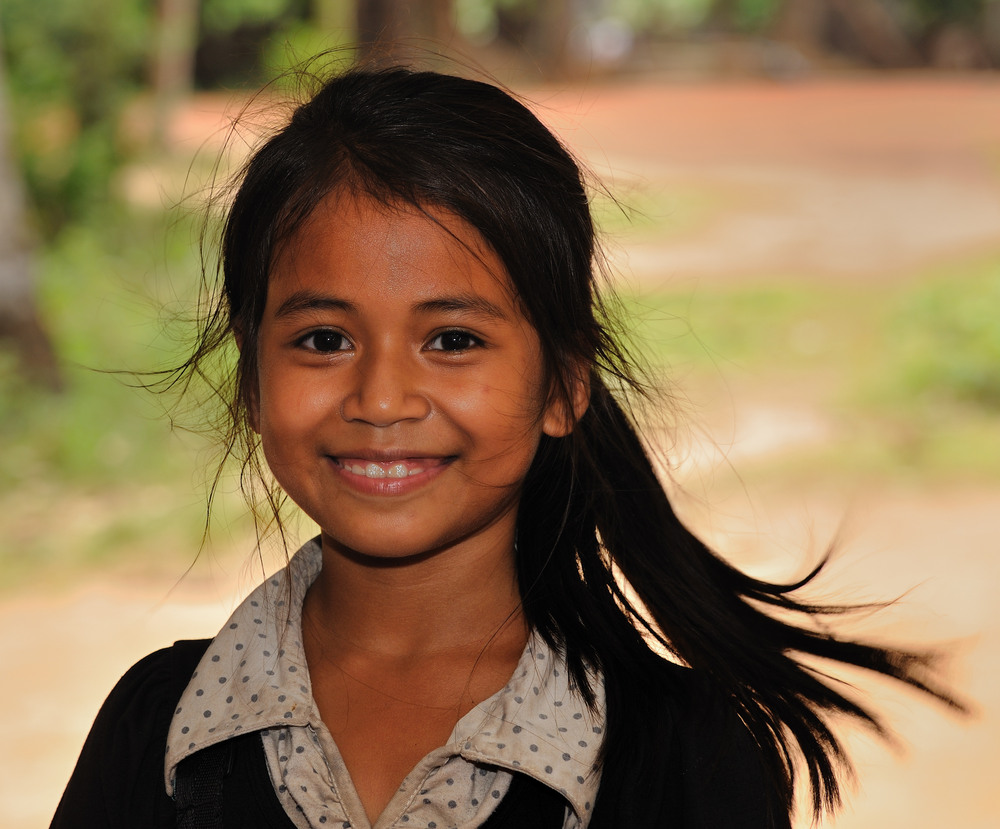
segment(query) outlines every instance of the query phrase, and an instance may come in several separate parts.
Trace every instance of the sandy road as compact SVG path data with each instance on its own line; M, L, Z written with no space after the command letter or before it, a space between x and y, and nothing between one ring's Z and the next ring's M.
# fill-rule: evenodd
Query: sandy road
M947 79L905 78L807 83L790 86L746 84L661 87L648 82L574 92L531 91L545 116L596 169L668 194L671 185L708 185L735 196L706 223L687 233L627 249L633 279L751 279L774 272L843 279L903 278L914 265L1000 247L1000 81L984 77ZM964 724L899 692L885 692L885 708L911 747L900 759L862 737L855 738L863 786L836 825L840 829L994 828L999 810L992 801L1000 732L1000 617L995 605L1000 579L1000 489L954 483L927 489L897 488L846 493L824 490L819 469L815 492L766 492L751 502L718 505L712 516L694 514L693 519L748 566L781 569L790 561L764 552L766 542L777 536L795 550L810 520L821 540L849 509L853 534L831 573L831 592L861 599L894 595L920 585L897 610L877 621L877 629L893 637L954 640L956 681L981 709L979 719ZM252 577L243 574L240 554L220 553L220 560L170 592L172 581L101 573L70 591L51 594L42 589L0 603L0 621L9 634L0 645L5 678L0 695L5 752L0 753L0 823L8 829L38 829L46 824L97 706L115 679L138 657L177 638L213 634ZM201 133L219 116L206 102L177 124L180 139ZM768 451L795 451L779 442Z

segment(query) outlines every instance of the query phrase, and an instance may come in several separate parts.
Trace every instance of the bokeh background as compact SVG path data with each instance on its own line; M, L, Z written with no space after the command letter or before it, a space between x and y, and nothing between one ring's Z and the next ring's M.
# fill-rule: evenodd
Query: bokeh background
M838 551L813 596L859 602L900 598L890 609L850 619L850 629L893 642L935 644L946 654L949 680L977 713L967 720L864 676L844 677L876 699L900 737L894 749L848 729L860 777L840 817L825 824L843 829L983 829L1000 825L994 794L1000 738L1000 423L1000 3L995 0L147 0L3 0L0 4L0 586L0 824L9 829L46 827L97 707L118 676L143 654L179 638L212 635L264 569L281 566L280 551L254 556L254 535L232 477L223 478L204 548L205 494L214 459L202 418L169 395L137 390L129 371L156 371L183 356L200 275L198 244L211 185L240 159L294 80L278 80L231 129L252 92L311 54L334 48L341 61L376 50L466 72L486 71L524 96L587 164L604 188L596 197L616 292L650 363L669 385L672 406L649 423L680 511L726 555L755 573L782 580L802 574L833 541Z

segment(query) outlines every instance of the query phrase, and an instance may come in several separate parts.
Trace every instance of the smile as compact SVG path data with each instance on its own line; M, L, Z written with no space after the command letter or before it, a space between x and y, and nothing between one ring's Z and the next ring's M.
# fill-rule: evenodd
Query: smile
M404 460L387 463L347 459L339 459L338 461L342 469L351 474L372 479L390 478L401 479L420 474L425 470L426 466L425 462L421 460Z
M338 469L342 478L353 490L368 495L402 495L419 490L447 468L455 457L449 456L421 456L418 452L378 453L383 456L365 451L342 456L329 456Z

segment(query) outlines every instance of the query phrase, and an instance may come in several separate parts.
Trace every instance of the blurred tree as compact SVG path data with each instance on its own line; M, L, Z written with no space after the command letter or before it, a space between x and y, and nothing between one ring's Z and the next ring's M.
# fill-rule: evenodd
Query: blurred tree
M926 58L930 64L943 68L970 69L987 67L999 57L996 38L999 33L994 28L1000 7L995 0L918 0L912 0L913 14L919 27L920 39Z
M570 0L549 0L541 5L538 14L533 45L535 51L540 58L540 64L545 76L556 79L568 77L573 72L572 57L570 49L570 34L574 24L574 3Z
M983 67L989 65L991 53L1000 54L1000 2L996 0L715 0L716 13L733 19L752 6L765 13L756 18L765 21L780 38L794 42L808 51L821 50L850 53L875 66L895 67L931 64L959 68ZM995 36L992 20L998 20Z
M398 50L407 46L438 45L448 44L455 34L453 0L356 0L356 29L361 58L390 54L397 54Z
M151 74L154 97L154 139L158 146L163 146L169 121L178 103L189 95L193 89L195 60L198 38L198 22L199 0L157 0L156 43Z
M203 8L202 13L206 28L210 30L233 30L243 25L273 21L289 13L295 7L302 5L294 0L201 0Z
M3 54L0 49L0 342L8 342L14 347L22 373L31 381L55 390L61 387L61 379L51 342L42 325L37 307L33 268L33 247L26 220L24 191L20 177L11 157L8 139L10 125Z
M270 79L274 67L269 65L282 50L272 48L274 39L285 40L288 36L290 27L301 26L309 16L311 4L306 0L200 0L200 27L195 66L195 78L197 85L203 88L216 88L223 86L254 87ZM277 61L284 66L288 62L282 59Z
M897 3L891 5L881 0L715 0L711 19L716 23L729 23L735 28L747 30L770 29L784 40L791 41L807 52L849 49L867 61L879 66L894 67L919 64L919 57L903 24L905 16Z
M324 31L341 33L346 41L353 42L357 39L355 35L357 13L355 8L356 4L355 0L312 0L312 15L317 26Z
M145 82L148 46L152 22L147 0L4 0L0 6L0 23L7 55L8 83L15 131L13 136L39 230L46 237L54 236L68 222L92 215L108 201L110 175L128 153L117 127L125 103Z
M932 26L958 22L972 23L981 16L984 6L988 4L989 0L910 0L910 4L921 20L922 26Z
M921 60L899 18L880 0L826 0L834 12L840 16L855 39L863 55L876 65L888 67L916 66Z

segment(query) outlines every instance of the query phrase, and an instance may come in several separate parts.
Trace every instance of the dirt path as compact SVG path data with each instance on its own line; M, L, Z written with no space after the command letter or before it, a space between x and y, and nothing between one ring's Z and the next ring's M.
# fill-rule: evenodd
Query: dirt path
M903 278L915 265L1000 247L1000 80L986 78L861 80L792 85L742 84L665 87L644 83L580 92L529 92L544 114L600 173L611 167L617 183L639 183L663 197L668 210L671 188L697 187L724 194L699 226L661 241L640 240L625 251L634 279L752 279L777 272L807 278ZM827 490L817 469L815 491L761 493L713 501L711 514L691 509L694 520L744 565L783 574L794 557L764 552L775 537L787 551L799 550L811 520L823 540L848 510L853 535L831 574L831 594L861 599L891 596L920 585L897 610L878 621L878 629L891 636L955 639L957 681L982 709L979 720L965 725L898 692L885 692L886 710L912 747L899 759L862 737L855 739L863 786L837 828L986 829L995 825L995 751L1000 742L1000 620L994 601L1000 581L1000 490L956 484L845 493ZM142 654L178 638L213 634L250 580L236 556L223 557L214 573L206 568L170 595L171 582L100 573L70 593L49 596L43 589L0 603L0 621L9 634L0 645L6 680L0 693L5 752L0 757L0 822L8 829L38 829L46 825L96 708L115 679ZM178 126L178 138L192 138L218 122L218 110L204 100ZM786 444L765 442L771 452L794 451ZM766 401L747 401L766 412Z
M700 230L663 241L649 240L628 246L628 264L634 276L644 282L694 277L751 279L760 276L881 278L972 251L996 249L1000 232L1000 81L988 77L964 80L899 77L777 85L750 84L671 86L644 84L620 88L535 95L541 116L555 126L600 175L611 172L611 185L628 199L630 185L658 194L669 221L671 191L695 184L719 195L711 220Z

